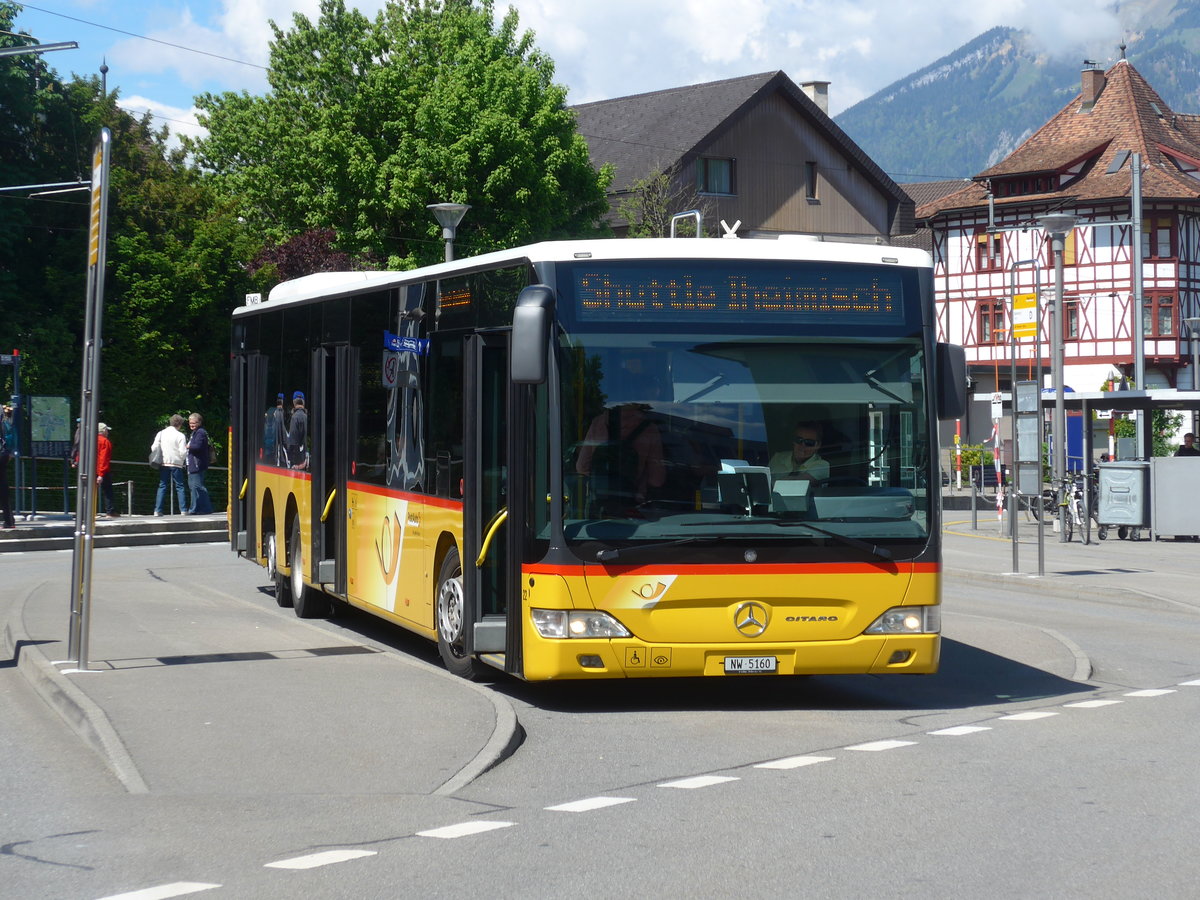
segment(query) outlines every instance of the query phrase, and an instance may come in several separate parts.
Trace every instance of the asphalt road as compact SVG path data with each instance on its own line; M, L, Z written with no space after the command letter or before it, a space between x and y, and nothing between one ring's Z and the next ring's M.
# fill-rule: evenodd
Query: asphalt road
M915 678L839 677L571 685L492 684L516 711L525 739L511 758L448 797L369 790L341 793L297 780L292 788L256 792L232 774L225 790L129 793L24 682L14 667L0 660L0 897L181 896L129 893L160 885L192 885L197 894L233 897L612 897L637 895L861 897L1192 897L1200 870L1194 845L1200 819L1200 779L1194 774L1200 699L1200 607L1130 597L1081 599L1038 593L1036 583L997 586L950 580L942 672ZM150 568L200 580L234 612L255 606L281 616L254 570L217 545L96 552L97 566L109 577L136 580ZM319 627L419 665L436 665L436 653L422 641L358 615ZM43 553L4 561L4 582L17 589L43 581L70 557ZM265 743L255 750L288 772L289 746ZM380 714L368 695L346 696L363 717ZM400 755L376 762L382 769L406 764ZM305 710L296 708L296 728L305 727ZM0 617L15 593L0 596Z

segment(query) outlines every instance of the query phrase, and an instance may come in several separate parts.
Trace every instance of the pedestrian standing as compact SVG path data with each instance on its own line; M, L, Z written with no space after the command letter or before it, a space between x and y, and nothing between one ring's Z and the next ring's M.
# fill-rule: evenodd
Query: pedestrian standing
M198 413L192 412L188 418L191 435L187 445L187 459L188 485L191 496L191 504L185 514L194 515L204 515L212 512L211 500L204 483L206 472L210 464L210 459L208 435L202 424L204 418Z
M161 453L160 480L157 491L154 512L154 516L161 516L165 514L164 503L168 498L173 483L177 499L179 513L183 513L186 508L184 485L188 456L187 451L188 441L181 431L184 421L182 415L176 414L170 417L169 424L156 435L151 447L152 452L157 448Z
M15 435L13 431L13 407L5 404L0 419L0 530L10 530L15 528L15 520L12 508L8 470L8 464L13 455L13 449L15 445Z
M98 424L97 447L97 479L100 489L104 508L104 512L99 514L97 518L115 518L119 516L116 510L113 497L113 485L111 472L112 445L109 439L110 430L106 424L102 422Z

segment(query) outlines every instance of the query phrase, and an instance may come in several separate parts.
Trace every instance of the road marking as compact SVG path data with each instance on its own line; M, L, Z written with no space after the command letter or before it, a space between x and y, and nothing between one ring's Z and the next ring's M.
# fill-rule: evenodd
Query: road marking
M757 764L756 763L755 768L773 769L791 769L834 760L834 757L812 756L795 756Z
M1055 716L1059 713L1051 711L1030 711L999 717L1001 720L1020 721L1030 721Z
M879 752L898 748L915 744L915 742L898 740L882 740L880 741L870 742L846 747L845 750L850 750L870 752Z
M105 897L99 900L163 900L207 890L222 887L218 884L189 882L178 882Z
M263 867L282 869L291 869L295 870L310 869L364 857L376 855L376 851L362 850L331 850L318 853L268 863Z
M1180 686L1200 686L1200 679L1196 680L1193 680L1181 683L1180 682Z
M1118 704L1124 702L1119 700L1105 699L1098 699L1065 704L1064 707L1071 708L1083 708L1087 709L1094 708L1098 708Z
M724 776L694 776L657 785L662 788L693 789L701 788L723 783L740 780L736 777Z
M1157 697L1177 692L1173 689L1146 689L1126 693L1124 696L1131 697Z
M429 830L417 832L417 836L446 839L450 839L482 833L511 826L516 823L499 821L476 821L461 823Z
M636 801L636 798L599 796L543 808L549 811L583 812Z
M929 732L930 735L953 736L960 736L984 731L991 730L989 727L964 725L947 728Z

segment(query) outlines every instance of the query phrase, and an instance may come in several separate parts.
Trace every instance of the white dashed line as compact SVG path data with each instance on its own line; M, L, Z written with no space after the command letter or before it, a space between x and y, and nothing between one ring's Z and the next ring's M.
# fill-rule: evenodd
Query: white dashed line
M450 839L473 835L507 827L511 827L515 823L499 821L473 821L417 832L417 836L445 839Z
M599 796L543 808L549 811L582 812L594 810L636 801L636 798Z
M999 717L1001 720L1018 721L1030 721L1055 716L1059 713L1051 711L1030 711Z
M1065 708L1082 708L1086 709L1097 708L1118 704L1124 702L1119 700L1105 699L1095 699L1086 701L1064 704Z
M363 857L376 855L376 851L360 850L333 850L267 863L264 867L270 868L299 870L310 869Z
M850 750L870 752L877 752L900 748L906 746L915 745L914 741L890 740L883 740L879 741L871 742L845 747L846 750Z
M163 900L207 890L222 887L218 884L191 882L178 882L105 897L99 900Z
M985 726L973 726L965 725L947 728L929 732L930 735L949 736L961 736L989 730L991 729Z
M1181 683L1180 682L1180 686L1200 686L1200 679L1196 680L1193 680Z
M735 777L725 776L696 776L659 784L658 787L665 788L690 789L697 789L733 781L741 780Z
M1177 692L1173 689L1146 689L1126 693L1124 696L1131 697L1157 697Z
M835 757L813 756L795 756L757 764L753 768L774 769L791 769L815 764L827 761L833 761Z

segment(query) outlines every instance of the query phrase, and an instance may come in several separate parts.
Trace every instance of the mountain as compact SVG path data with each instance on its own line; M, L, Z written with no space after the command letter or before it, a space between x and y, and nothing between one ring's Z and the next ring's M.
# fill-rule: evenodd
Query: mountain
M1000 161L1079 93L1082 60L1054 59L1025 32L1000 26L982 34L959 49L840 113L834 121L898 183L968 178ZM1126 25L1127 57L1176 113L1200 113L1200 6L1187 1L1147 0L1125 4L1121 12ZM1118 56L1110 52L1094 59L1106 70Z

